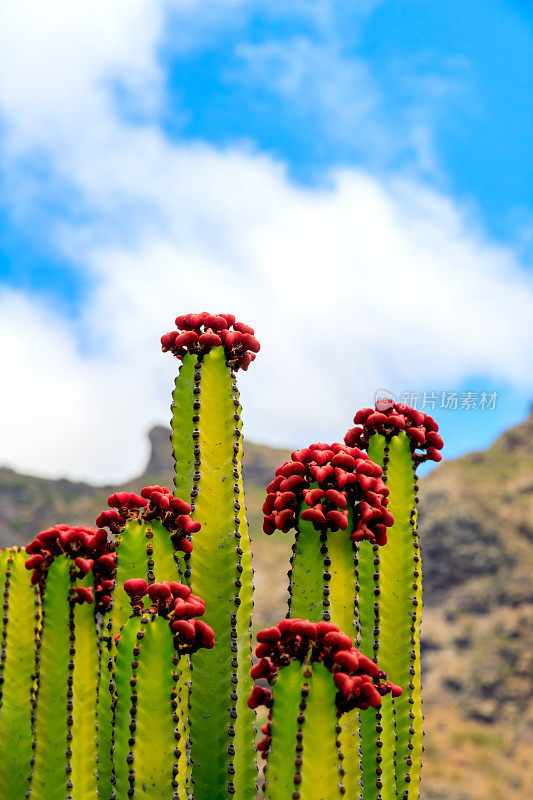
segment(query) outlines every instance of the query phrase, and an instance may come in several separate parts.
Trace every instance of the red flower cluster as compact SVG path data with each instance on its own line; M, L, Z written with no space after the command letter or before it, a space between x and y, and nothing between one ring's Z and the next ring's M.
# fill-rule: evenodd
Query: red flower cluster
M158 615L168 618L170 627L174 636L174 645L179 654L189 654L201 648L211 649L214 645L214 632L211 627L201 620L195 618L203 615L205 608L205 603L202 598L192 594L190 587L178 582L168 582L154 583L150 585L143 579L129 579L124 584L124 590L130 596L134 614L141 615L145 612L143 598L147 594L152 602L149 613Z
M263 506L264 519L263 530L270 535L277 529L286 532L296 525L298 515L304 520L311 521L317 530L346 530L350 522L349 511L353 511L351 539L358 541L366 539L381 546L387 542L386 527L393 525L393 517L387 509L389 491L381 479L382 471L361 449L335 443L331 445L318 443L292 453L291 458L275 471L276 476L267 488L267 497ZM309 508L300 511L303 501Z
M66 555L72 559L75 567L73 577L82 578L92 570L94 575L96 590L96 610L107 610L111 602L110 594L114 588L115 558L108 551L106 530L63 524L58 524L40 532L35 539L27 545L26 550L29 556L25 563L26 569L33 570L31 580L32 584L39 584L44 587L48 570L52 562L59 556ZM94 602L93 587L76 587L75 592L77 597L76 602Z
M307 664L321 662L332 674L337 689L336 706L340 712L346 712L355 708L364 709L369 707L380 708L382 696L392 691L393 697L401 695L402 689L388 681L384 672L369 658L353 647L352 640L335 625L325 622L314 623L299 619L284 619L276 626L261 631L257 634L258 646L255 654L261 660L252 668L251 675L253 679L265 678L271 686L275 682L278 671L294 660ZM264 704L270 711L273 701L271 690L256 685L248 699L248 706L253 709ZM266 736L258 745L258 749L266 755L270 746L271 738L270 721L261 729Z
M403 404L394 404L390 408L380 411L369 408L359 410L354 417L355 427L349 430L344 438L346 445L366 448L372 435L376 432L385 435L393 435L404 430L411 441L415 460L419 463L429 460L440 462L442 457L440 451L443 447L443 441L438 432L438 423L429 415Z
M108 498L109 511L104 511L97 517L96 524L100 527L107 527L114 533L121 533L129 519L138 518L148 522L153 519L159 519L171 533L171 540L175 549L188 553L192 551L192 544L187 536L200 530L201 524L190 517L191 507L188 503L174 496L168 488L155 485L143 488L140 495L126 492L117 492Z
M171 351L181 361L187 352L202 355L209 351L213 347L220 346L224 348L228 365L236 369L241 368L246 371L250 364L255 358L260 349L260 345L254 334L254 329L236 320L233 314L218 314L214 315L207 312L203 312L199 314L190 314L178 316L175 321L178 330L164 334L161 338L163 352Z

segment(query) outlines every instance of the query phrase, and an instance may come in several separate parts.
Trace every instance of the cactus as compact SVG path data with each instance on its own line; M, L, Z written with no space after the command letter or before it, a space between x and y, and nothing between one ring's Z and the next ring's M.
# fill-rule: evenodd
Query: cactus
M422 737L420 666L421 563L417 526L417 463L427 459L439 460L442 443L433 418L402 405L358 411L343 444L316 444L294 452L269 485L263 510L265 533L294 530L288 618L258 634L257 664L251 668L252 569L241 469L242 447L240 405L234 371L248 368L260 348L253 331L230 315L203 314L177 317L178 330L162 336L162 347L182 361L173 396L172 443L175 465L175 493L161 486L147 486L139 493L115 492L93 528L58 525L40 532L24 551L13 549L0 553L0 582L5 591L0 666L0 797L10 800L49 798L118 800L143 795L177 800L224 800L228 794L244 800L255 797L254 711L264 705L269 713L258 748L266 761L265 800L329 800L346 794L351 800L416 800L419 790ZM207 602L211 627L201 619Z
M250 546L245 513L241 466L242 446L239 396L234 371L239 368L247 369L260 347L252 329L236 321L232 315L210 315L205 313L176 318L177 331L162 336L163 349L170 351L183 362L175 387L172 424L172 444L176 464L175 483L177 492L183 496L190 496L194 519L202 525L201 534L192 536L194 547L185 576L210 609L216 644L212 653L201 652L196 656L192 675L191 718L194 790L196 800L223 800L229 794L247 800L253 796L256 772L254 746L254 718L245 702L251 689L250 670L250 629L252 605L252 574Z
M94 580L93 567L105 550L105 532L79 526L58 525L40 532L28 548L31 553L25 568L33 570L32 583L39 587L42 597L42 623L36 643L35 659L37 680L32 712L33 754L30 761L28 796L38 800L62 796L84 800L97 797L98 772L97 768L98 702L101 671L99 662L98 633L95 615ZM101 596L97 593L97 603L102 604Z
M144 574L151 585L156 579L173 581L182 575L184 565L180 563L180 553L190 553L192 546L187 536L201 527L189 515L191 508L189 504L172 494L166 487L149 486L142 489L140 495L126 492L118 492L111 495L108 500L109 510L105 510L97 517L96 524L101 528L108 528L110 532L106 554L100 559L116 578L112 587L105 585L112 591L113 601L112 607L106 615L105 638L110 651L112 640L118 635L131 614L130 599L123 587L126 581L133 575ZM100 785L102 796L108 798L111 792L111 775L109 756L112 744L110 724L99 738L99 759L106 767ZM183 791L190 780L190 765L183 768L180 777ZM185 666L180 672L183 683L189 679ZM105 711L110 722L110 705L106 699Z
M113 732L113 781L116 798L136 797L145 794L151 798L180 798L178 774L183 768L185 752L183 717L187 713L185 704L179 705L180 661L201 648L211 649L214 645L214 632L205 622L194 618L204 613L205 605L186 586L177 582L149 583L141 579L130 579L124 583L124 591L131 599L133 613L118 635L113 678L116 689ZM147 593L152 603L148 609L144 608L143 598Z
M264 506L264 531L269 535L276 529L287 531L294 526L296 530L291 561L289 593L289 612L291 616L319 617L334 623L344 630L353 630L360 645L371 653L373 648L374 602L372 574L365 575L361 567L369 561L359 556L387 543L386 529L394 522L388 508L388 489L381 480L382 470L360 449L336 443L330 446L320 442L293 453L290 460L281 466L267 489L268 494ZM381 795L388 799L394 786L394 775L385 768L393 760L384 758L383 745L392 743L391 735L384 742L375 731L377 721L366 714L359 727L356 714L344 717L340 737L347 760L344 783L349 797L358 795L363 781L365 800ZM385 714L390 705L388 700L383 704ZM362 750L361 763L359 757L360 745Z
M340 721L342 715L355 709L380 708L383 695L391 693L396 696L401 695L401 689L387 681L386 676L375 663L353 647L351 638L340 631L336 625L322 621L317 624L301 619L284 619L277 626L260 632L257 637L259 645L255 654L262 659L252 670L252 677L266 678L274 692L256 685L248 701L252 708L265 704L269 711L268 722L262 727L266 737L257 745L266 761L264 790L267 800L292 796L293 800L319 800L326 797L341 797L346 791L343 782L345 771L340 736L342 729Z
M27 552L20 548L10 548L0 552L0 584L3 598L2 639L0 661L0 798L23 798L27 789L32 747L31 711L34 701L36 684L35 661L35 644L39 640L41 620L41 602L38 587L31 584L25 566Z
M345 437L346 445L366 448L370 457L383 466L384 480L389 491L389 506L394 517L389 543L382 551L375 566L375 585L377 592L377 621L374 648L380 668L393 674L406 690L403 696L393 701L392 722L394 729L394 758L397 780L397 795L403 800L418 797L422 751L421 669L420 664L420 630L422 599L422 566L417 525L418 484L416 466L426 460L440 461L443 442L438 432L438 425L432 417L402 404L392 404L379 411L369 408L360 410L354 417L355 426Z

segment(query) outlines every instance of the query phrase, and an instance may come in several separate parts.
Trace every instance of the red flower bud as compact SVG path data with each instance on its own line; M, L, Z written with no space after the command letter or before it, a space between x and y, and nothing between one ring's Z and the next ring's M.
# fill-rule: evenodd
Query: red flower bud
M28 571L36 568L40 566L45 560L44 556L40 554L34 554L27 559L25 563L25 567Z
M273 516L266 516L263 521L263 530L265 534L269 535L273 534L276 529L276 525L275 520Z
M212 332L207 332L199 336L198 343L204 347L208 347L209 348L222 345L222 341L220 337L216 334Z
M130 579L125 581L124 586L124 590L129 597L134 598L140 598L144 596L147 592L148 588L148 584L146 580L142 579Z
M253 336L254 334L254 329L240 322L235 322L233 326L235 330L236 330L243 334L249 334Z
M265 658L262 658L251 670L250 675L254 681L255 680L271 675L272 671L271 663Z
M270 690L256 685L253 688L252 692L247 701L247 704L250 709L255 709L259 706L270 700L272 694Z
M189 348L198 338L198 334L193 331L185 331L176 336L173 346L179 348Z
M177 519L178 523L182 529L186 534L193 534L201 529L201 524L197 521L193 520L190 516L186 515L180 515Z
M348 526L348 511L329 510L327 514L327 518L336 525L342 530L346 530Z
M304 491L304 498L307 505L312 506L316 505L318 501L324 497L325 493L323 489L317 488L312 490Z
M293 635L298 635L306 638L313 639L317 638L317 625L307 620L297 620L295 619L292 624L291 631Z
M80 571L83 575L87 575L95 563L93 559L86 559L79 557L74 560L75 565Z
M296 495L292 492L284 492L277 495L275 500L274 505L275 510L280 511L290 505L292 501L296 499Z
M181 619L174 619L171 624L171 629L173 633L180 636L184 639L188 641L194 640L195 636L195 626L193 622L189 620Z
M377 677L379 670L377 664L365 655L361 653L358 654L359 666L359 671L367 674L373 677Z
M336 663L353 673L357 672L359 665L359 660L356 652L345 650L340 650L335 653L334 658L335 663Z
M92 604L94 599L93 594L93 587L92 586L88 587L76 587L75 591L76 591L78 601L81 603L86 602L89 604Z
M351 638L344 633L329 632L324 638L324 642L329 646L337 650L350 650L353 645Z
M323 512L322 507L319 503L310 509L306 509L301 512L301 520L309 521L316 525L321 525L325 524L326 520Z
M171 498L171 508L174 513L180 515L187 515L191 513L191 508L190 504L178 497Z
M282 530L291 526L295 520L295 516L294 512L290 509L284 509L277 514L275 518L275 525L277 529Z
M266 642L270 643L279 641L281 637L281 633L278 627L271 627L266 629L259 631L257 635L257 641L261 643Z
M347 500L345 494L340 492L333 489L328 489L325 494L326 498L337 505L340 509L345 509L347 505ZM307 497L306 500L307 503Z

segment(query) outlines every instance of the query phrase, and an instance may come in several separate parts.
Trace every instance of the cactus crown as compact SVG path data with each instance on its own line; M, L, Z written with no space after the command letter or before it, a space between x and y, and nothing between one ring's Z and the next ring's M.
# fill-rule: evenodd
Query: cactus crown
M352 541L368 540L381 545L387 541L386 528L394 522L387 508L389 490L381 479L383 469L368 459L368 455L358 448L335 443L331 445L318 443L292 453L291 459L276 470L276 476L267 488L267 497L263 506L265 516L263 526L265 533L272 534L276 528L285 532L296 526L298 515L302 519L313 523L316 530L345 530L349 527Z
M389 437L404 431L410 440L413 452L414 463L421 463L427 460L440 461L442 457L439 451L443 448L443 441L438 432L439 427L435 420L429 415L403 404L394 404L382 410L370 408L365 408L358 411L354 418L355 427L350 429L344 438L346 444L350 446L368 448L370 438L376 433Z
M189 314L176 317L177 330L163 335L161 339L162 348L164 352L170 351L181 361L188 352L201 357L215 347L223 346L227 364L234 369L240 369L247 370L250 364L255 358L260 349L260 345L254 334L254 329L236 320L233 314L210 314L206 311L199 314Z

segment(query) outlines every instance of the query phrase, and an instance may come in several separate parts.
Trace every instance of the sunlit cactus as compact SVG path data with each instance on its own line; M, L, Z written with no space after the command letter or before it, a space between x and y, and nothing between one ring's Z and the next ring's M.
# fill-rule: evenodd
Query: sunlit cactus
M181 799L179 775L184 768L187 743L183 717L188 713L188 698L180 697L180 663L201 648L211 649L214 645L214 633L207 623L195 618L203 614L205 606L201 599L191 594L190 588L178 582L148 583L142 579L129 579L124 586L125 592L131 599L133 613L117 637L113 676L116 691L113 707L113 798L140 797ZM145 598L150 600L145 608Z
M31 584L25 565L28 554L22 548L10 548L0 552L0 583L3 606L1 632L0 673L0 797L8 799L23 798L28 787L28 778L33 750L32 717L38 673L35 660L36 644L40 639L41 615L41 601L38 587Z
M364 576L360 564L369 562L363 556L381 548L387 541L387 530L394 520L388 508L388 490L382 480L382 469L359 448L345 445L317 443L293 453L290 460L281 466L267 489L268 494L263 509L265 514L264 529L268 535L276 528L285 531L295 528L289 587L289 615L329 621L352 633L364 650L373 654L374 600L372 574ZM349 796L361 795L368 800L374 795L388 798L387 788L394 785L391 748L389 759L384 751L393 739L381 738L376 734L376 720L367 715L359 727L357 717L351 714L343 720L340 737L346 758L344 786Z
M344 783L346 760L342 748L340 719L343 714L354 716L354 709L380 708L384 694L400 695L402 690L388 681L385 674L367 657L354 647L351 637L339 631L338 626L323 621L316 623L295 618L281 620L277 626L259 632L256 654L261 660L252 670L252 677L266 679L274 691L257 685L248 700L250 707L267 706L269 718L263 727L264 739L257 745L267 762L263 790L267 800L279 800L290 797L294 800L322 800L326 798L339 798L347 792Z
M222 800L233 793L244 800L253 797L256 774L254 745L254 718L245 701L251 689L250 668L250 628L252 605L252 571L250 545L245 514L241 464L242 444L239 394L234 371L248 368L260 348L253 329L239 322L230 314L212 315L205 313L177 317L178 330L162 336L162 346L182 361L173 396L172 443L175 462L175 486L177 495L191 500L193 518L202 525L200 533L192 535L194 550L186 559L189 565L183 577L205 601L210 611L210 621L215 631L215 649L211 652L201 652L196 656L192 675L191 718L194 790L196 800Z
M318 443L294 452L269 484L263 509L265 533L294 531L287 618L258 634L257 663L251 668L252 567L242 479L241 410L235 372L248 368L260 348L253 330L230 315L203 313L177 317L177 330L162 336L162 345L182 362L173 393L172 446L175 463L175 493L160 485L111 495L94 528L58 524L41 532L24 550L14 548L0 553L0 584L3 589L2 645L0 656L0 800L118 800L146 797L174 800L253 800L257 795L254 711L267 712L258 749L265 761L263 796L268 800L418 800L422 746L420 674L421 559L417 527L417 464L427 459L439 460L442 442L434 419L402 404L359 411L343 445ZM202 618L207 604L209 625Z
M420 628L422 604L422 567L417 522L418 489L417 464L427 460L440 461L443 443L435 420L427 414L404 405L391 403L379 410L363 409L354 416L356 427L347 432L345 439L347 445L368 449L369 456L383 467L383 480L387 485L390 509L394 519L387 546L378 552L364 554L359 563L359 582L369 585L372 572L374 599L374 620L363 627L366 632L365 648L372 647L380 667L391 674L405 689L404 695L393 702L392 717L388 714L382 725L394 729L394 759L397 795L403 800L418 798L422 749L421 669L420 660ZM362 615L370 611L369 601L359 607Z
M97 796L98 768L97 747L99 723L99 700L102 678L99 633L95 617L95 603L102 605L101 580L106 580L99 570L98 559L106 553L106 535L104 531L80 526L58 525L40 532L27 549L31 554L26 563L26 568L33 571L31 581L40 590L42 597L42 622L35 641L36 684L32 707L33 754L29 763L28 776L29 786L26 796L38 800L53 797L63 797L83 800ZM94 596L95 579L99 588ZM15 800L17 795L7 794Z
M142 489L140 495L127 492L116 492L108 498L109 509L102 512L95 521L98 526L109 529L106 554L99 559L99 565L104 563L117 580L105 585L112 593L113 601L106 604L110 608L103 609L103 634L108 646L106 666L111 667L109 650L113 639L118 635L131 614L130 598L124 589L125 582L133 575L143 575L149 585L157 581L180 579L184 570L183 553L190 553L192 546L188 537L201 526L189 516L191 509L189 504L172 494L166 487L149 486ZM109 755L111 751L111 729L107 725L99 740L99 758L102 763L100 789L103 797L108 797L111 791ZM190 778L190 764L182 769L183 789ZM185 666L181 671L184 683L189 677ZM109 715L108 704L102 712Z

